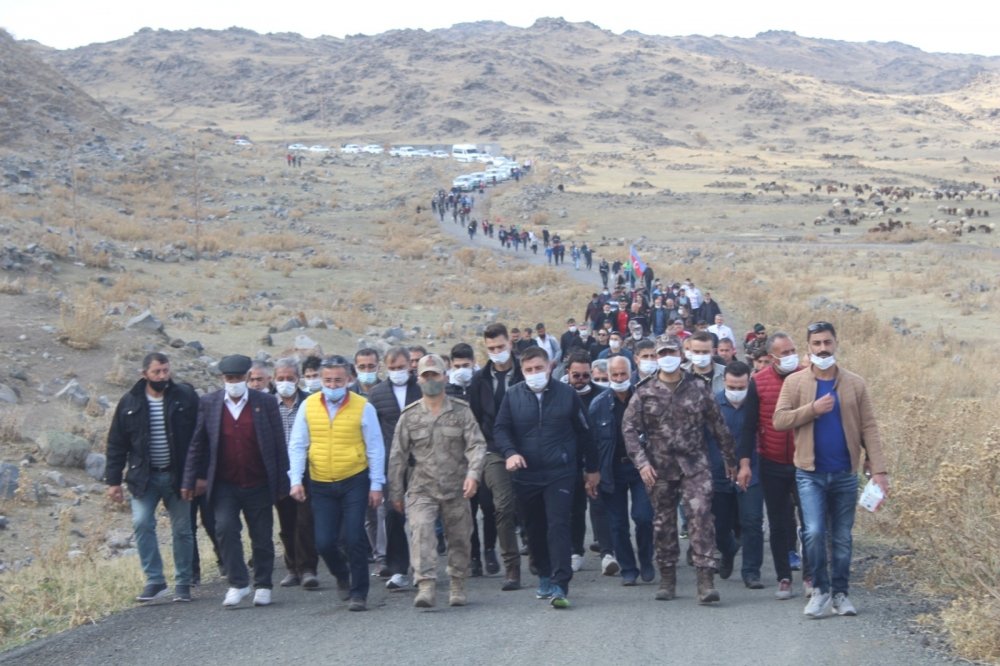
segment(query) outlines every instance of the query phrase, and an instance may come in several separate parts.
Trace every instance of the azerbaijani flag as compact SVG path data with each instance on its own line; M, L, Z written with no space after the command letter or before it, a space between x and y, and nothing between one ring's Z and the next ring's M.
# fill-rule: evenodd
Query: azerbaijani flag
M630 246L630 259L634 272L637 277L641 278L647 267L645 263L640 258L634 246Z

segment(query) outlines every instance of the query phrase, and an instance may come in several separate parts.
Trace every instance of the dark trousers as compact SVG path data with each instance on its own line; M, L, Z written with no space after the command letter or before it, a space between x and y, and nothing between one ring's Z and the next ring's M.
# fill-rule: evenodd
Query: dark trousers
M601 497L608 514L615 555L621 567L622 577L635 577L639 575L639 566L651 566L654 554L653 535L654 510L644 484L638 471L631 462L617 462L614 467L614 489L612 493L602 492ZM638 563L631 539L630 515L635 525L635 537L638 550ZM631 513L629 509L629 498L631 494Z
M369 591L369 577L367 557L368 545L364 524L370 486L368 471L364 471L342 481L325 483L309 480L309 492L312 508L316 550L331 572L340 581L350 581L350 598L366 599ZM347 563L340 548L341 536L347 555Z
M548 577L566 593L569 589L569 583L572 578L571 559L570 518L575 473L539 486L513 484L520 514L524 518L530 552L540 577Z
M579 471L576 475L574 480L573 495L571 507L571 553L582 556L585 552L586 520L588 501L584 483L583 472Z
M789 559L789 552L796 549L797 531L795 508L798 504L798 493L794 465L776 463L761 457L760 462L760 483L762 487L769 524L771 550L778 581L785 579L791 580L792 574ZM805 552L803 552L802 572L809 572Z
M407 575L410 566L409 540L405 529L405 515L394 510L391 506L387 506L385 519L386 525L386 552L385 563L391 573Z
M212 544L216 563L222 572L224 572L215 529L215 521L214 510L209 504L205 495L194 498L191 502L191 525L193 536L193 551L192 568L193 580L201 581L201 567L197 536L197 519L200 512L202 525Z
M471 549L471 559L480 561L483 550L495 550L497 538L497 531L492 493L485 484L480 484L477 491L476 495L469 500L472 518ZM482 509L483 521L483 539L480 543L477 513L480 508Z
M714 492L712 509L715 520L716 532L716 546L723 555L735 555L742 545L743 551L741 573L743 580L759 579L763 558L763 492L760 483L756 483L742 492Z
M594 538L598 544L602 556L614 553L614 547L610 521L604 502L600 498L594 499L588 497L591 527Z
M307 573L316 574L318 559L315 543L314 528L310 502L299 502L289 496L282 499L276 505L279 523L279 535L283 545L285 566L290 574L301 576Z
M243 488L224 482L216 482L213 489L212 502L214 509L216 534L223 564L230 587L243 588L249 586L249 574L245 560L241 535L242 528L241 513L246 523L251 542L254 571L254 588L272 588L272 577L275 552L273 540L273 507L270 487L266 484L250 488Z

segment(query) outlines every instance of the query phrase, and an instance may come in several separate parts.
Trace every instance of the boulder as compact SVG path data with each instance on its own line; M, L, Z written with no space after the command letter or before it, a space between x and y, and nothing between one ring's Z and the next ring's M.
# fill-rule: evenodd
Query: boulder
M0 499L9 500L14 498L19 486L19 478L20 470L18 466L10 463L2 463L0 466Z
M106 538L106 544L109 548L117 550L127 549L132 546L133 534L131 531L123 529L113 529L108 531Z
M39 439L38 443L46 463L51 466L61 467L84 468L87 456L90 452L90 443L85 439L74 434L61 431L45 431Z
M106 456L100 453L90 452L85 459L84 467L88 475L95 480L100 481L104 478L106 463Z
M69 484L64 475L60 472L56 470L47 470L49 471L42 472L40 476L44 479L46 479L56 486L63 488L68 487Z
M59 399L65 400L78 407L86 407L91 397L76 379L72 379L54 396Z
M4 384L0 384L0 403L17 404L19 401L19 397L16 391L12 388Z
M129 330L145 330L160 333L164 331L164 324L151 313L150 309L145 311L134 317L128 321L125 328Z

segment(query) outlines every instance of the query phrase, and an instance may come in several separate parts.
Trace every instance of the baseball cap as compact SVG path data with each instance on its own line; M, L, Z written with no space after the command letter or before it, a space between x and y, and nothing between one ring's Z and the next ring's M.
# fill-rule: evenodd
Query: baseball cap
M443 359L438 354L428 354L420 358L417 369L417 375L420 376L427 372L434 372L442 375L446 374L446 367Z
M656 340L656 351L658 352L663 349L681 350L682 344L680 340L677 336L669 335L661 335Z

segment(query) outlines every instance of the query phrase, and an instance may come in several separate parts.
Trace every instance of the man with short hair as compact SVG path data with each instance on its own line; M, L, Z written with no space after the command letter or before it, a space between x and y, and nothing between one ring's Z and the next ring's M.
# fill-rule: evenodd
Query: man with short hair
M591 379L594 384L603 390L609 388L610 384L609 382L608 363L608 359L598 359L591 362Z
M412 345L407 348L409 359L409 371L415 378L418 363L420 358L427 354L426 348L420 345Z
M786 600L793 597L791 555L796 549L797 535L795 508L799 503L795 476L794 455L795 444L792 433L779 431L774 426L773 419L779 395L787 378L802 369L794 342L788 334L779 331L772 335L768 343L768 352L775 363L755 373L749 383L745 407L747 411L737 456L741 462L737 483L747 482L752 451L756 449L759 455L760 482L768 517L770 546L778 583L775 599ZM802 565L804 587L809 594L808 553L804 553Z
M717 356L722 360L722 365L726 366L735 360L735 344L731 339L725 338L719 341L717 352Z
M271 384L272 376L272 370L270 364L265 361L258 360L253 362L247 380L248 388L265 392L266 393L273 393L273 388Z
M309 590L317 589L319 584L317 576L318 554L316 550L312 512L309 502L299 502L289 496L279 500L276 506L279 522L279 535L284 548L284 560L288 574L278 584L283 587L301 586ZM298 388L299 374L296 358L281 358L276 362L274 372L276 395L286 441L290 441L292 427L299 408L309 394Z
M704 299L701 308L701 316L707 321L715 321L715 317L722 314L721 308L716 301L714 301L711 293L706 291L704 294Z
M660 568L661 582L656 598L660 600L672 600L676 592L676 566L680 550L677 529L677 503L681 498L689 522L692 559L697 571L697 593L699 603L705 604L719 601L719 594L713 584L715 536L711 513L712 481L705 434L709 431L718 438L727 468L734 471L733 439L712 396L688 374L681 369L681 341L673 336L663 336L656 341L659 371L637 386L624 414L622 430L627 452L649 491L654 509L654 536L657 562ZM646 436L643 445L640 435Z
M509 388L497 414L494 428L495 446L505 459L528 534L528 543L539 577L538 598L551 600L551 605L558 609L569 608L568 587L572 577L571 556L570 515L575 477L579 472L578 451L582 450L586 476L585 491L593 497L600 479L596 452L579 396L571 387L551 378L551 361L543 348L533 348L523 352L521 365L525 381Z
M623 346L622 336L617 330L612 330L609 335L608 348L600 353L598 359L609 359L614 356L622 355L629 359L632 363L634 359L633 353L628 349Z
M275 550L273 542L273 506L290 492L286 472L288 468L288 454L280 412L276 400L268 394L247 389L246 379L253 361L244 355L228 355L219 360L218 369L224 380L224 388L201 396L196 427L190 443L181 488L182 497L189 500L198 495L205 495L210 506L214 507L216 533L229 587L222 606L234 608L251 593L249 574L244 557L240 516L244 516L251 541L254 570L254 606L270 605Z
M404 409L396 426L389 467L390 499L395 510L402 513L405 487L405 510L410 528L410 548L418 591L414 603L416 607L434 607L437 564L435 522L439 514L449 546L448 569L450 580L449 606L466 605L465 579L469 574L469 538L472 531L472 518L469 501L476 495L486 449L485 441L473 414L465 402L449 399L445 393L445 363L439 355L429 354L420 359L417 373L423 397Z
M493 496L497 534L505 569L505 576L501 589L505 591L518 590L521 585L520 547L517 540L515 499L510 475L503 458L495 447L494 428L496 417L507 390L524 380L518 360L512 354L506 327L499 322L487 326L484 331L484 341L489 360L483 368L475 374L469 388L469 404L488 444L482 480Z
M561 348L559 342L553 337L547 334L544 322L538 322L535 328L536 332L535 341L536 345L545 350L550 360L554 365L561 357Z
M590 353L592 361L596 360L600 357L601 353L609 349L609 332L605 329L601 328L596 330L594 333L595 343L590 349Z
M139 559L145 576L145 586L135 599L143 603L168 595L156 532L156 507L162 501L170 516L175 574L175 601L191 601L193 545L192 512L190 503L181 496L180 482L197 417L198 396L189 384L172 380L169 357L155 352L146 355L142 363L141 379L118 401L107 438L105 479L108 497L115 502L123 502L123 469L129 469L125 480L131 496L132 522Z
M889 478L871 398L864 379L839 365L836 355L839 346L834 325L822 320L809 325L806 332L811 364L807 369L791 375L782 386L774 414L774 429L793 432L795 442L795 476L804 522L804 541L814 585L812 595L804 611L807 616L820 619L831 611L842 616L856 616L856 609L848 597L848 590L852 552L852 532L857 504L858 479L862 452L871 468L872 479L887 497L889 492ZM831 536L832 567L827 566L827 533Z
M289 444L288 478L291 484L290 494L296 501L312 503L317 551L336 580L341 599L348 601L348 611L367 611L369 580L367 558L367 542L364 526L366 507L377 507L383 502L385 444L382 440L382 430L375 410L365 397L347 390L350 379L348 359L336 355L323 359L321 366L322 390L310 395L296 415ZM306 467L310 475L305 479Z
M768 337L765 326L760 323L755 323L752 330L745 336L744 343L744 351L748 363L752 362L758 350L765 350L769 347Z
M716 532L716 546L721 554L719 572L721 579L728 579L732 573L735 555L742 546L743 552L741 574L745 586L750 589L760 589L764 587L760 579L760 571L763 560L763 494L759 482L759 472L756 451L751 452L751 459L744 464L750 473L742 476L743 484L735 483L727 473L718 443L714 437L709 437L709 452L711 460L714 492L712 506ZM729 430L735 438L740 437L747 412L745 408L747 391L750 379L750 368L744 362L736 361L725 368L724 389L714 395Z
M571 317L567 319L567 329L562 335L559 344L561 352L560 360L565 361L574 348L582 349L584 347L576 322L575 318Z
M362 348L357 351L354 356L354 366L357 373L357 392L364 396L368 396L373 388L381 381L378 376L380 361L379 353L376 349L370 348Z
M664 305L662 296L655 296L653 308L650 314L650 322L653 336L657 337L665 333L669 320L669 311Z
M608 360L610 390L603 392L591 403L588 414L589 424L596 440L601 467L600 497L610 521L613 550L621 569L622 585L629 586L635 585L640 575L646 583L656 578L653 563L653 509L638 470L628 456L622 434L622 423L626 407L632 396L631 363L621 355ZM638 562L631 542L629 516L629 498L631 494L631 518L634 523L638 553Z
M683 342L688 349L687 357L688 361L682 367L695 378L704 382L709 389L711 396L724 389L724 378L725 366L713 362L712 353L712 338L706 331L700 331Z
M398 346L389 349L385 355L385 363L390 381L380 383L373 388L368 398L378 417L383 442L386 448L383 459L386 465L390 456L395 427L404 408L420 399L421 395L416 376L416 369L419 358L426 354L419 349ZM410 586L409 572L410 564L408 541L405 531L405 520L403 514L395 510L387 503L385 516L386 536L386 566L391 574L386 586L390 590L404 589ZM391 487L386 492L395 492ZM384 467L383 474L388 471Z
M735 342L735 337L731 328L724 323L724 317L720 314L716 314L714 318L714 323L708 327L708 331L716 336L720 342L725 338Z
M633 378L633 385L658 372L658 358L656 353L655 344L652 340L645 339L636 344L635 353L637 364L636 374Z
M320 391L322 387L322 381L320 375L320 367L323 359L318 356L310 355L302 361L302 378L303 388L307 394L315 393Z

